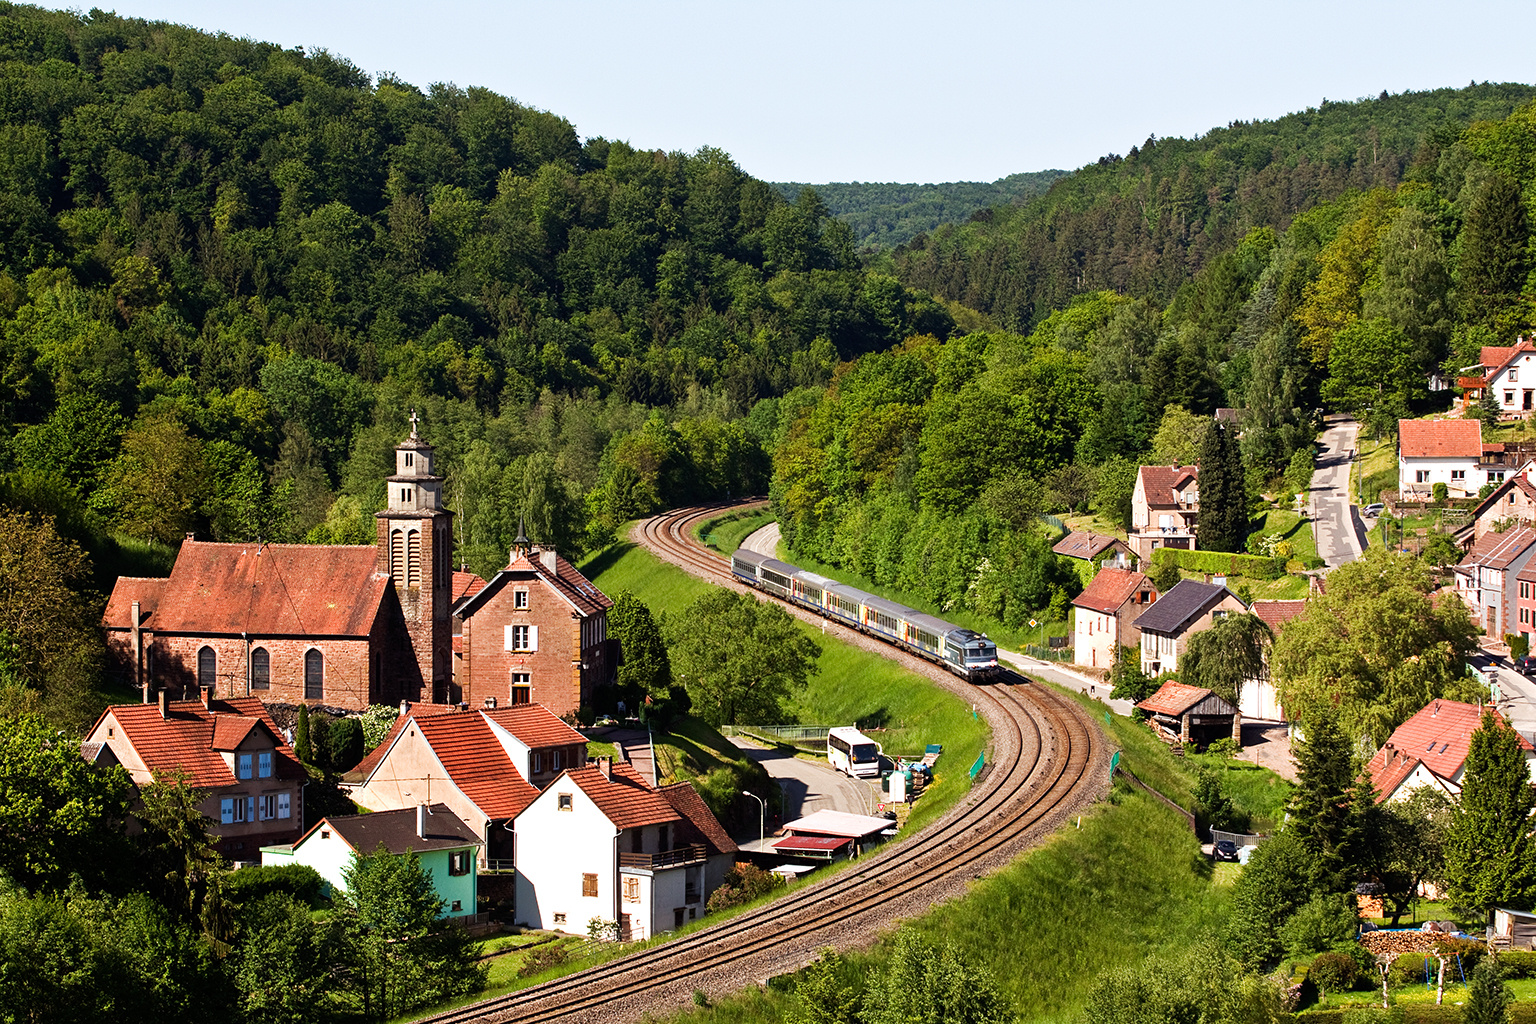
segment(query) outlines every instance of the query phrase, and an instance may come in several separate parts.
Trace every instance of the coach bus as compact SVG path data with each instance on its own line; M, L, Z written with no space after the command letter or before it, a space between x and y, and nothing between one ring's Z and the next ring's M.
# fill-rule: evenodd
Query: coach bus
M881 746L853 727L838 727L829 730L827 744L827 758L832 767L845 774L855 777L879 777Z

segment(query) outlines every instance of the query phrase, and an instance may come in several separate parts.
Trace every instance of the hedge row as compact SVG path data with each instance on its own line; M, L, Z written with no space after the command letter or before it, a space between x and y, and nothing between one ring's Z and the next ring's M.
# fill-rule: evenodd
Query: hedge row
M1463 1020L1461 1006L1449 1005L1436 1006L1432 1003L1410 1002L1395 1003L1394 1011L1401 1011L1401 1024L1459 1024ZM1298 1024L1343 1024L1346 1016L1360 1014L1358 1009L1323 1009L1305 1011L1292 1015L1291 1020ZM1536 1024L1536 1003L1526 1002L1514 1002L1509 1007L1509 1018L1512 1024ZM1379 987L1375 1003L1376 1009L1379 1014Z
M1155 570L1171 563L1186 571L1270 581L1287 575L1287 559L1282 557L1271 558L1261 556L1210 551L1188 550L1164 547L1152 552L1152 564Z

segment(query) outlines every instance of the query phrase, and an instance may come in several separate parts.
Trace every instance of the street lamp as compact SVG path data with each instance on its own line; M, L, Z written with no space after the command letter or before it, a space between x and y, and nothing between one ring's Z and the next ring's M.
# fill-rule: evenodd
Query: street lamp
M740 791L740 795L748 796L759 802L760 806L760 839L759 852L761 852L765 841L765 829L766 803L764 799L756 795L746 791Z

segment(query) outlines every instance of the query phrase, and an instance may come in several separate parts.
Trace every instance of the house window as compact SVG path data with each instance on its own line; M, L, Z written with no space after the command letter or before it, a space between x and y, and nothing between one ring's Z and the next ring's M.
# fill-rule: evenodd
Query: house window
M237 768L237 778L241 780L250 780L253 776L253 764L254 758L252 754L248 753L237 754L236 760Z
M469 851L462 850L450 852L449 857L449 875L454 876L468 875L470 868L470 858Z
M279 793L277 796L277 818L282 819L288 819L291 815L290 793Z
M584 873L582 876L582 893L583 897L598 897L598 876L594 873Z
M510 627L511 633L511 651L533 651L536 647L536 637L537 631L536 627L529 625L514 625Z
M1415 483L1424 483L1429 481L1429 470L1415 470Z
M250 797L221 798L220 807L220 821L224 824L246 823L254 818L254 798Z
M625 877L623 880L623 899L627 902L640 902L640 883L638 877Z
M563 811L573 811L573 799L572 794L564 793L560 793L557 798L558 802L558 810Z
M557 925L561 925L565 924L567 915L564 913L558 912L553 914L553 924Z
M1487 483L1492 484L1498 484L1503 482L1505 475L1505 471L1488 471L1487 476Z
M324 697L324 658L320 649L312 648L305 653L305 700L318 700Z
M270 820L276 818L278 809L277 794L265 794L260 799L260 818L263 820Z
M217 654L211 646L204 646L199 649L198 656L198 681L200 687L210 687L215 686L217 662Z
M322 830L319 837L323 840L328 840L332 833L328 830Z
M555 749L550 752L551 770L557 772L561 770L562 764L561 750Z
M511 676L510 701L513 705L531 703L531 674L527 672L513 672Z
M519 589L514 591L514 608L520 610L525 610L529 608L529 591L525 589Z
M252 689L266 690L270 688L270 655L267 649L259 647L253 650L251 656L251 683Z
M1504 393L1504 404L1509 405L1513 405L1515 401L1514 392L1513 390L1506 390Z
M530 770L532 774L540 774L543 770L543 759L542 752L538 751L534 751L531 755L531 765Z
M270 751L259 752L257 756L258 777L263 779L272 777L273 767L273 753Z
M462 900L453 900L451 907L452 912L462 912Z
M1463 469L1454 469L1450 471L1450 478L1453 482L1460 481L1464 481L1466 476L1466 471Z

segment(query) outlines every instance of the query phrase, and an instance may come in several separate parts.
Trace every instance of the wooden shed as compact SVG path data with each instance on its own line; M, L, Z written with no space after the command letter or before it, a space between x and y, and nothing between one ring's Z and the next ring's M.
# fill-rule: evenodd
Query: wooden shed
M1153 727L1173 740L1202 747L1228 736L1241 745L1241 715L1237 708L1208 689L1186 685L1175 681L1170 681L1163 684L1155 694L1135 706L1149 713Z

